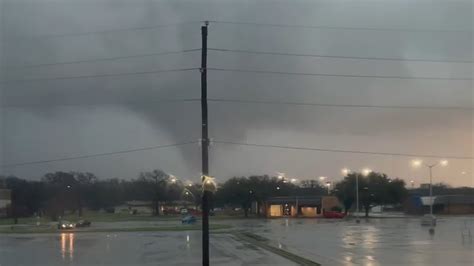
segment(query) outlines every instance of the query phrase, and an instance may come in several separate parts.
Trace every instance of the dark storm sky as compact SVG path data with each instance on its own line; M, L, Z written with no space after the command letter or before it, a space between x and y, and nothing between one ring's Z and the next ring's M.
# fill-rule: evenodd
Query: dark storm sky
M75 0L2 1L2 72L4 79L11 80L121 73L199 67L199 52L110 61L31 68L13 68L9 66L50 63L200 48L200 24L196 23L142 30L76 35L68 34L205 20L212 20L366 28L431 29L440 31L404 31L342 30L264 27L211 23L209 30L209 47L251 50L366 57L389 57L473 61L473 5L471 1L407 1L403 0L359 1L232 1ZM199 71L191 71L148 75L10 83L2 83L2 124L3 164L42 160L124 150L194 140L200 137L200 105L195 102L162 103L160 99L198 98L200 92ZM246 104L210 102L210 136L216 140L320 148L473 157L473 110L433 110L356 108ZM380 79L273 75L209 71L209 97L214 98L368 105L473 107L473 81ZM283 172L298 178L314 178L322 175L337 180L342 166L356 170L365 167L421 183L426 181L426 171L410 169L411 158L287 150L214 144L211 149L211 174L220 179L241 175ZM385 61L234 54L209 51L209 67L335 74L441 77L473 77L472 63ZM17 167L4 167L3 173L34 179L49 171L64 170L91 171L102 177L134 178L141 171L160 168L185 180L198 180L200 160L198 144L95 158ZM436 180L456 185L473 185L473 160L451 160L448 168L436 170Z

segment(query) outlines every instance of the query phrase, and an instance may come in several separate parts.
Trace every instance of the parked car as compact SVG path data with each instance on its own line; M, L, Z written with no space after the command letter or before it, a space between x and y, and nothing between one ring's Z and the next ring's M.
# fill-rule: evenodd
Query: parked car
M187 216L185 216L182 220L182 224L192 224L196 223L197 220L195 216L189 215Z
M63 230L67 229L71 229L75 228L75 225L72 223L68 221L63 220L59 222L57 226L58 226L58 229Z
M324 211L323 216L326 218L340 219L345 217L345 214L343 212L331 211Z
M79 220L75 225L75 227L89 227L91 224L91 222L87 220Z
M421 225L424 226L436 226L436 224L437 220L435 216L430 214L426 214L422 217L421 221Z

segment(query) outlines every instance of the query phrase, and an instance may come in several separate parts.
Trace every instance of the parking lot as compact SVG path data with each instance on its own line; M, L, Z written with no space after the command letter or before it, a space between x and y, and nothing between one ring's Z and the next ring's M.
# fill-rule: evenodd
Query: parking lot
M250 232L268 239L268 244L325 265L472 265L474 261L473 240L462 234L472 229L473 217L440 217L434 235L428 234L428 228L420 226L419 218L374 219L366 220L362 219L359 225L353 220L301 219L242 219L219 221L234 227L211 235L211 261L213 265L293 265L294 263L278 255L237 239L227 230ZM99 233L95 232L40 234L3 234L0 239L0 265L158 265L199 265L201 258L201 231L183 231L177 232L133 232ZM175 221L141 222L94 223L92 228L145 227L175 223Z

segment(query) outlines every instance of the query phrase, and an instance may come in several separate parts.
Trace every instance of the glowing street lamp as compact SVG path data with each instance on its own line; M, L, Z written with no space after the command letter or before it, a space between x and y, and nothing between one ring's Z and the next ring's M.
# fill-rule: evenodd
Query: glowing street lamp
M176 176L175 176L171 174L168 176L170 177L170 181L171 183L175 183L177 180Z
M319 178L322 182L323 181L328 178L324 176L320 176Z
M294 183L298 181L297 180L296 178L292 178L290 181L292 182L290 183Z
M363 170L362 168L362 175L366 177L371 173L372 173L372 170L368 168L364 168Z
M341 173L345 176L349 175L351 171L349 171L351 170L347 168L343 168L341 171Z
M422 165L422 161L418 159L416 159L412 161L412 166L414 167L418 167Z
M277 172L277 177L279 180L283 180L285 177L285 173Z

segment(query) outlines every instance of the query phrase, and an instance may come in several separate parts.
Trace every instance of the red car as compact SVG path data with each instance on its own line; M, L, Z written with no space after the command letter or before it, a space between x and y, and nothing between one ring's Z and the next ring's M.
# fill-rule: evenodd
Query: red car
M333 211L324 211L323 215L325 218L340 219L344 218L345 216L345 214L341 212Z

